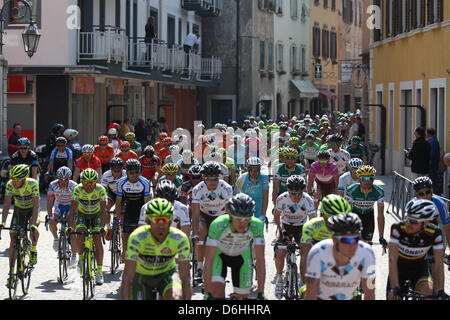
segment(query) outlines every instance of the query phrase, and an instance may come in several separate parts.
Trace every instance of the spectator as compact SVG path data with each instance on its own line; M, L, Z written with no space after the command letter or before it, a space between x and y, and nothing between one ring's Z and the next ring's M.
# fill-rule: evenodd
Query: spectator
M165 117L160 117L159 119L160 125L161 123L160 130L162 132L167 132L167 133L169 132L169 128Z
M184 42L184 47L183 45L184 51L184 52L189 54L190 53L194 50L194 46L199 44L199 41L200 35L198 31L195 31L188 34ZM189 67L189 57L187 57L186 65L188 69Z
M351 140L352 137L358 135L359 127L358 123L357 123L355 118L353 117L351 120L351 126L350 126L348 138Z
M129 124L130 132L136 133L135 132L134 120L132 119L131 118Z
M429 176L433 183L433 193L440 194L441 192L439 185L438 172L439 168L440 156L440 146L438 141L435 135L436 133L435 128L428 128L426 131L426 138L429 144L431 149L430 156L430 169Z
M425 139L425 129L419 126L414 132L416 139L413 143L412 148L405 149L406 155L408 159L412 160L411 171L411 180L415 180L417 178L421 176L426 176L429 174L430 162L430 152L431 148L429 143Z
M20 123L14 123L13 126L13 131L8 140L8 152L10 159L14 153L19 150L19 140L21 137L22 128Z
M450 153L446 153L443 158L444 164L448 167L450 167ZM449 181L448 188L448 192L447 197L450 196L450 183Z
M363 123L362 122L362 118L361 116L357 116L356 119L356 124L358 125L358 129L357 134L361 139L361 140L364 144L365 139L366 129Z
M136 141L137 141L143 145L145 144L147 135L147 130L145 126L145 123L143 119L139 119L135 128Z
M155 18L150 16L147 21L147 22L145 26L145 42L147 45L147 59L146 63L149 63L151 60L151 54L152 54L150 45L152 41L156 38L156 36L154 28Z
M130 132L130 122L131 122L129 118L125 118L123 123L120 128L119 132L120 138L124 140L126 133Z

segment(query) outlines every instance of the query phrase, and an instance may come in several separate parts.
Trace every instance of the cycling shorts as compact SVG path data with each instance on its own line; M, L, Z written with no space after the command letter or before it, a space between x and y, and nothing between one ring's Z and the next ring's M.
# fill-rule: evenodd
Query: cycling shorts
M202 230L205 226L207 231L208 229L209 231L210 224L219 216L213 216L206 214L202 212L200 212L200 227Z
M23 209L16 206L15 205L14 209L10 227L11 228L18 226L23 228L26 229L29 221L32 216L33 210L32 208Z
M322 183L316 179L315 181L317 186L317 191L321 192L322 193L322 197L324 197L328 195L333 193L335 189L335 184L334 179L332 183L326 184Z
M51 219L62 219L64 214L64 218L67 218L69 214L70 210L70 204L68 205L58 205L58 206L55 211L57 212L53 212Z
M415 292L417 292L417 287L420 282L425 281L433 282L430 273L429 265L427 261L423 260L415 263L410 261L406 262L402 261L399 257L397 264L398 268L398 276L400 287L400 295L403 295L407 293L409 288L405 284L406 281L409 280ZM386 295L388 296L391 289L390 281L389 276L387 280L387 284Z
M294 238L294 239L297 244L300 244L303 228L303 225L299 226L293 226L288 224L284 224L283 222L282 226L283 230L284 230L289 234L291 234ZM278 239L277 243L282 244L286 244L286 242L283 236L282 232L281 232L278 238Z
M179 275L176 271L176 268L158 275L152 276L144 275L136 273L131 286L131 300L152 300L152 289L156 289L159 293L162 300L163 299L167 291L173 287L182 288L181 281Z
M370 242L372 241L375 228L375 226L374 211L371 211L364 214L356 213L360 218L362 222L363 229L362 230L361 237L363 241Z
M80 212L79 211L77 216L76 223L76 229L83 228L87 230L87 229L92 228L93 231L100 231L101 229L102 216L100 212L92 214L87 214Z

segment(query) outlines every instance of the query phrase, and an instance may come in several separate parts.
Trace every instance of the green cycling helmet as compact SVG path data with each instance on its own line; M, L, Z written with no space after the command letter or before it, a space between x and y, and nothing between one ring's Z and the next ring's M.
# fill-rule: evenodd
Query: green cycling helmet
M325 217L329 218L334 215L342 213L349 213L351 209L351 207L347 200L346 200L341 196L333 194L330 194L323 198L320 204L320 211Z
M11 179L23 179L29 176L30 168L28 165L24 164L19 164L10 169L9 175Z
M82 172L81 179L82 182L94 182L98 181L98 172L91 168L87 168Z
M145 214L147 218L160 217L168 217L166 218L172 219L174 214L174 208L172 204L166 199L162 198L155 198L147 203L145 206Z

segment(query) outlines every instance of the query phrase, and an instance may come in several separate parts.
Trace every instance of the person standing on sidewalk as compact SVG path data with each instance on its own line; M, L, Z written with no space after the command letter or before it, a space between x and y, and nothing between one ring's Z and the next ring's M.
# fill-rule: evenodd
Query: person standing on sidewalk
M439 185L439 181L438 174L440 158L440 145L438 141L436 135L435 137L436 132L434 128L428 128L426 131L426 139L430 146L430 165L429 176L433 183L433 194L442 194Z
M415 180L417 178L421 176L426 176L429 174L430 164L430 152L431 148L429 143L425 140L425 129L419 126L415 131L415 135L416 139L413 143L413 147L404 150L408 159L412 160L411 169L411 180Z

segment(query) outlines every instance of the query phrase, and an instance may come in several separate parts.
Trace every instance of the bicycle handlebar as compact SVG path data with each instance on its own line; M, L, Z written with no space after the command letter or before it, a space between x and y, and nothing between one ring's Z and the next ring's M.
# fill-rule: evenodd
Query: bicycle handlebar
M92 231L88 230L82 231L72 231L70 230L68 231L69 235L75 234L76 235L82 235L86 236L93 235L101 234L102 236L102 240L103 244L106 244L105 237L104 233L100 231Z

